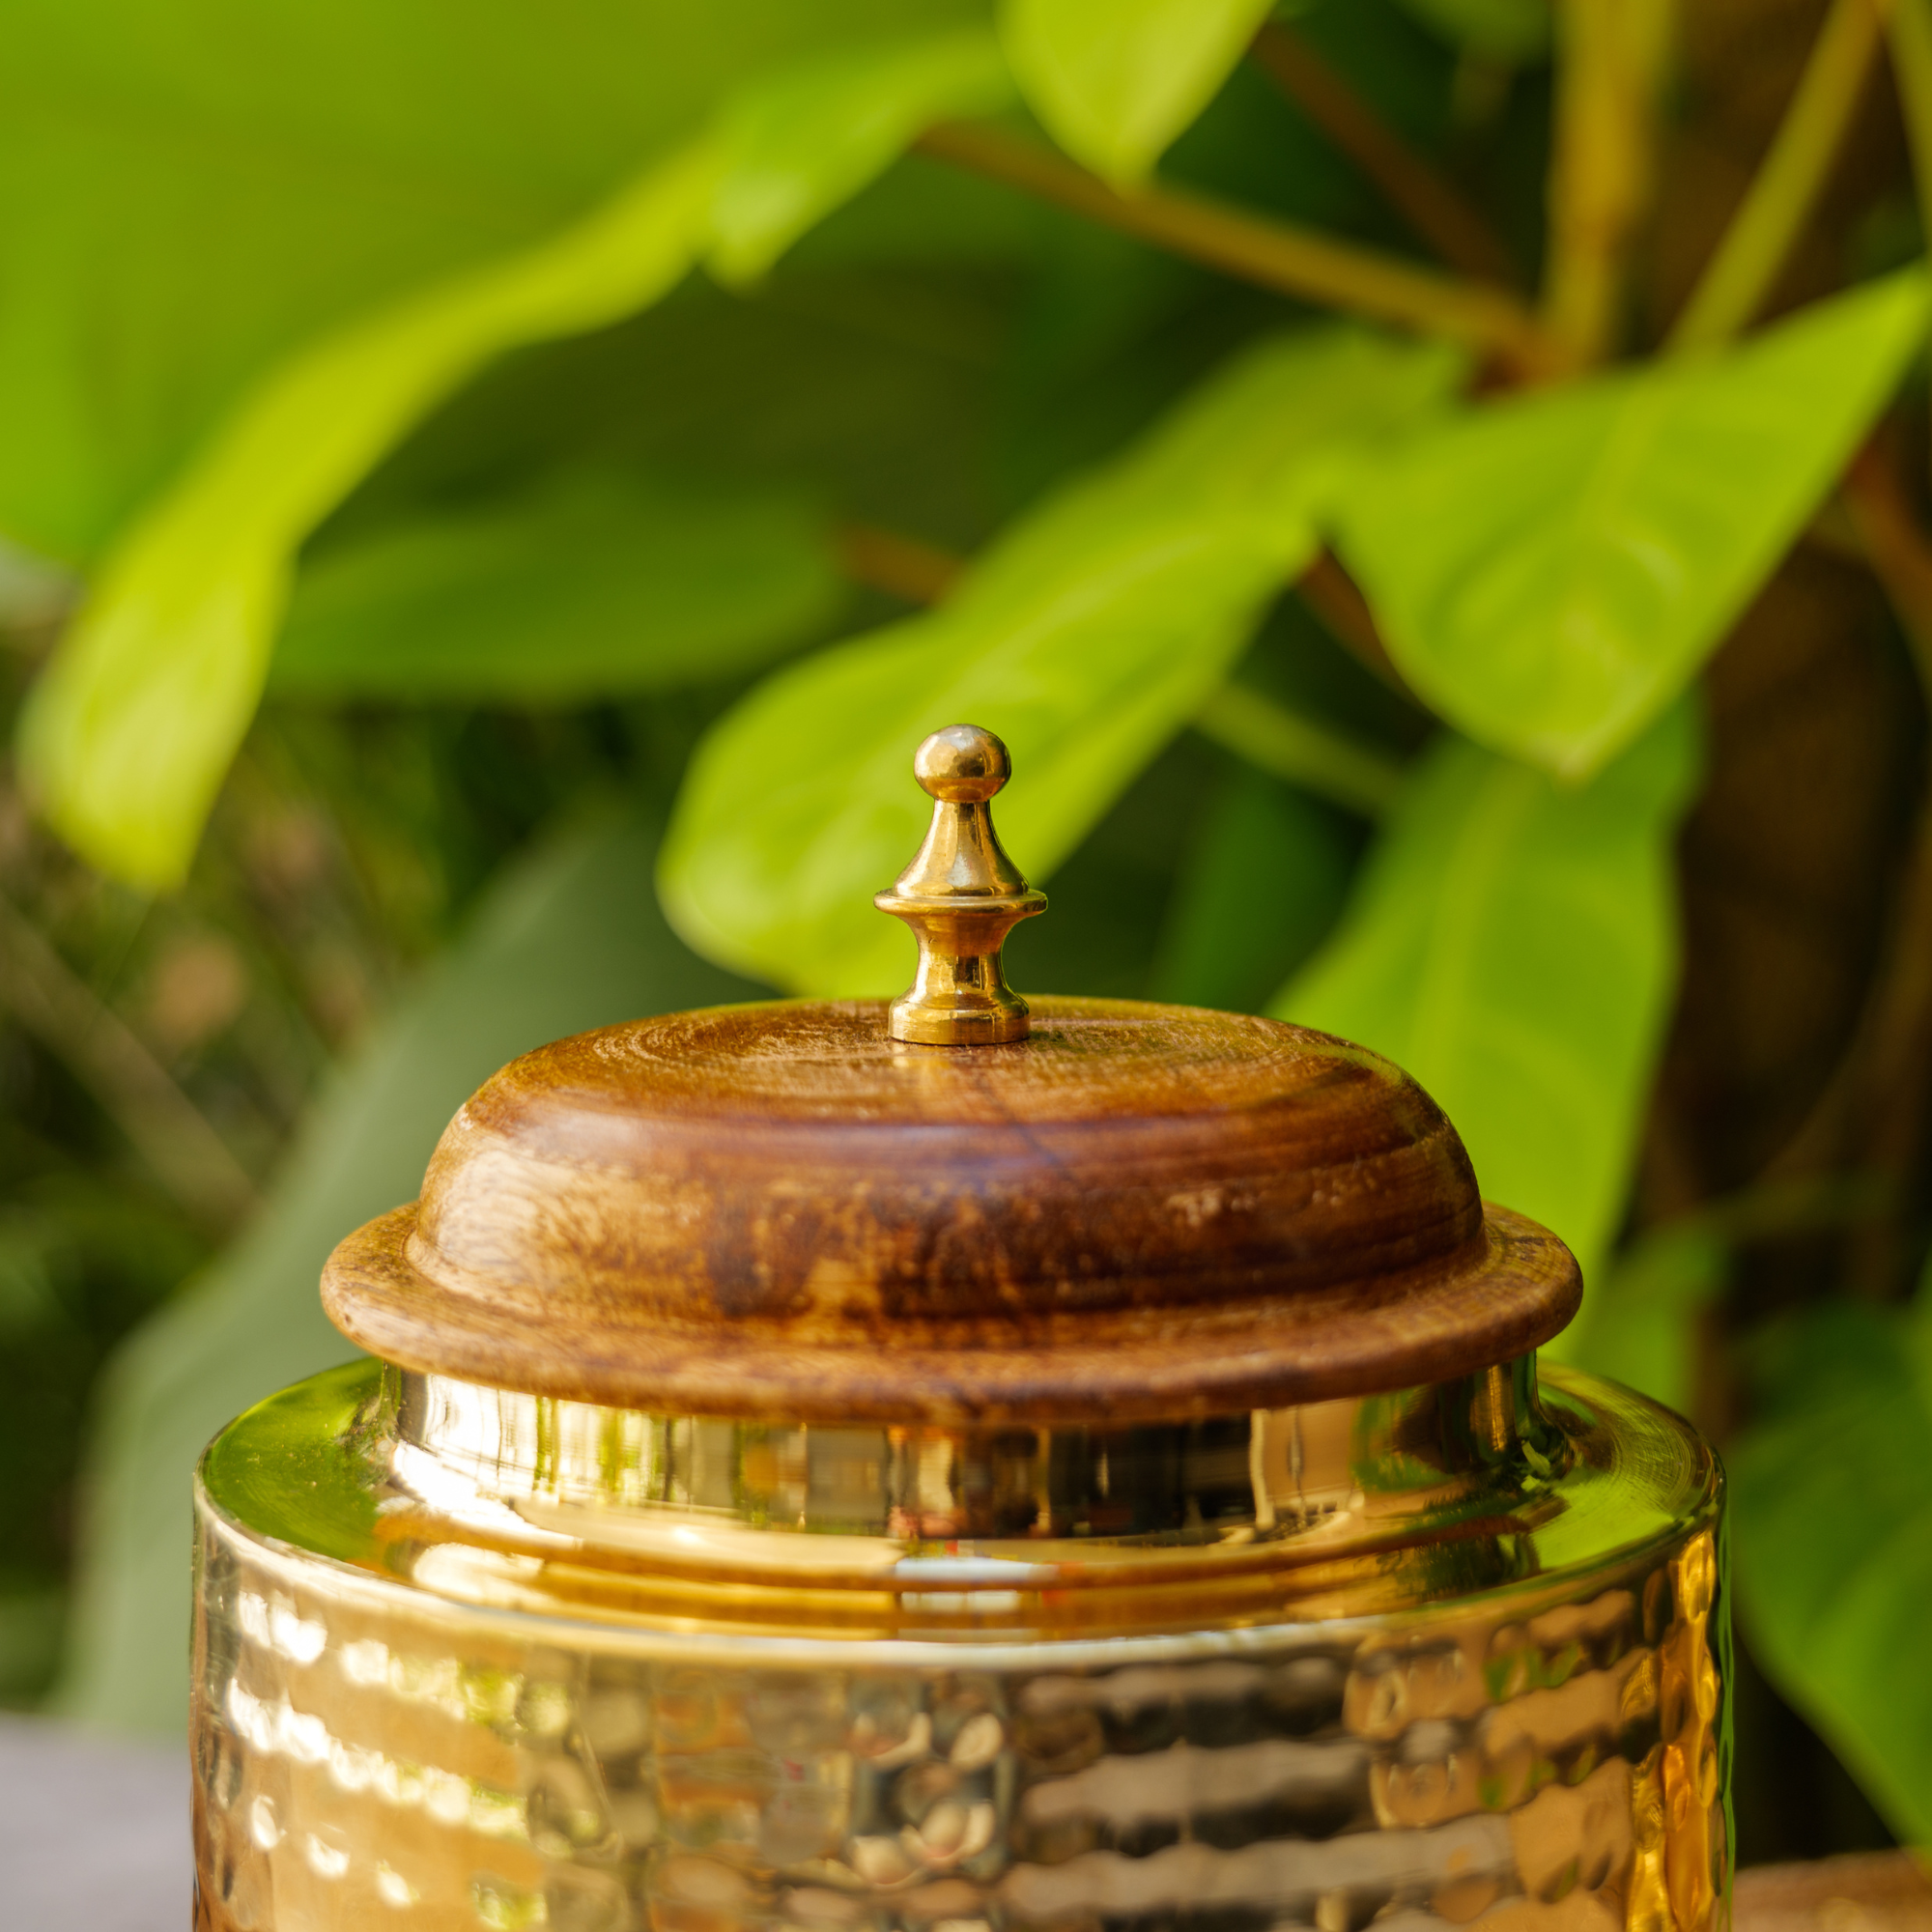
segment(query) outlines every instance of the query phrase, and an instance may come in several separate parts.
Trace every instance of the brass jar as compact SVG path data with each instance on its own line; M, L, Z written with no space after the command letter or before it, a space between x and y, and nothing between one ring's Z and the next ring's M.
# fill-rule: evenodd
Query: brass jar
M1042 904L997 847L985 805L1006 775L997 739L957 726L920 749L935 830L883 905L921 937L921 980L900 1003L777 1003L654 1018L560 1042L503 1068L450 1123L416 1202L350 1236L323 1282L330 1316L374 1357L270 1397L215 1439L199 1476L193 1719L198 1926L243 1929L554 1927L563 1932L1705 1932L1728 1912L1726 1638L1720 1469L1689 1425L1628 1390L1535 1360L1581 1293L1560 1241L1482 1199L1455 1131L1414 1082L1368 1051L1273 1021L1130 1002L1018 1000L999 971L1004 931Z

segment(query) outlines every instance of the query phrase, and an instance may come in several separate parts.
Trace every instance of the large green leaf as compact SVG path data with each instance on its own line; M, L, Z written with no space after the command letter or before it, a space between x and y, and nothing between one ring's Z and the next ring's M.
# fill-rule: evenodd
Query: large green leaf
M963 551L980 542L994 517L989 489L1002 398L1000 349L1012 330L1014 299L977 273L929 270L913 278L870 266L791 267L766 286L731 292L694 276L663 302L617 327L524 352L497 364L412 434L360 488L303 555L303 570L331 546L452 503L512 498L537 476L591 467L667 478L711 479L746 492L782 490L836 506L840 515L917 533ZM884 331L878 314L901 296L907 298Z
M60 833L93 863L145 888L170 888L184 876L210 805L258 701L298 544L407 426L487 359L515 343L604 325L657 298L688 270L719 173L715 150L701 143L652 169L609 205L560 237L343 330L282 366L244 405L183 481L145 516L109 560L32 696L22 723L21 769Z
M599 327L655 300L679 279L711 235L720 209L741 211L733 248L770 254L806 219L891 160L879 123L910 132L900 88L919 108L961 63L959 37L946 37L945 58L923 66L904 50L884 63L864 46L851 55L860 76L840 94L844 122L758 110L770 91L788 99L784 74L753 82L721 113L721 128L654 164L596 211L554 238L412 296L298 352L262 380L178 484L145 514L112 556L34 696L23 722L22 767L54 825L92 862L146 888L168 888L183 877L210 806L259 696L297 546L411 424L488 360L516 345ZM805 185L781 207L755 185L782 177L786 137L800 143L790 173ZM734 138L747 141L754 191L738 193Z
M1917 269L1817 304L1733 351L1699 355L1476 408L1421 433L1349 497L1339 515L1338 545L1372 604L1391 653L1411 684L1443 716L1476 740L1575 778L1595 771L1636 736L1693 676L1810 516L1893 388L1926 328L1927 278Z
M1923 1289L1910 1316L1855 1305L1823 1308L1795 1319L1772 1336L1760 1358L1754 1420L1728 1450L1741 1601L1752 1650L1782 1692L1822 1732L1905 1841L1932 1844L1932 1661L1925 1642L1932 1580L1932 1301Z
M408 293L554 234L648 163L696 135L717 104L746 81L834 47L952 30L984 15L983 0L578 0L535 22L526 7L494 0L9 0L0 72L0 529L52 556L85 560L286 355Z
M1678 709L1587 787L1566 786L1535 769L1445 735L1424 758L1364 867L1350 910L1332 943L1275 1001L1276 1013L1366 1043L1407 1068L1447 1111L1465 1141L1486 1195L1545 1222L1576 1250L1589 1280L1617 1228L1654 1058L1674 987L1677 940L1671 843L1697 767L1693 721Z
M843 594L822 519L804 498L789 494L731 492L602 471L578 471L507 502L442 510L388 524L365 538L331 549L302 569L270 668L270 692L305 697L574 703L720 676L764 660L830 620Z
M416 1193L432 1147L458 1104L504 1061L553 1037L639 1014L750 996L753 990L690 954L666 928L649 886L655 837L641 818L626 813L583 826L521 864L494 889L468 937L332 1082L297 1139L257 1220L210 1273L137 1333L113 1365L99 1393L75 1622L60 1706L99 1724L178 1733L185 1721L189 1476L202 1446L232 1415L275 1389L355 1352L321 1315L319 1269L344 1232Z
M987 29L963 29L957 33L889 43L801 64L737 99L725 114L722 136L731 160L713 208L708 263L723 280L754 279L809 227L880 175L923 128L943 118L989 114L1009 104L1014 89L995 37Z
M1203 387L1122 461L1050 499L999 542L947 603L929 613L820 654L770 680L727 717L699 750L679 804L661 878L668 909L689 941L715 957L795 989L853 993L890 989L906 977L906 936L870 905L917 846L927 806L909 776L911 751L929 729L966 718L1001 733L1012 751L1017 778L999 807L1006 840L1029 874L1046 876L1225 674L1270 596L1314 550L1313 512L1376 431L1435 402L1459 370L1454 356L1348 329L1320 329L1264 343Z
M1139 180L1213 98L1273 5L1271 0L1002 0L1001 27L1009 60L1030 105L1065 149L1100 174L1122 185Z

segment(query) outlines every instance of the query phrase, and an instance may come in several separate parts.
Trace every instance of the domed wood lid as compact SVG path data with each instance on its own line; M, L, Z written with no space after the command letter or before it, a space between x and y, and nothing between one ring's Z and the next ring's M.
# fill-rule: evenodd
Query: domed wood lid
M996 939L979 953L955 949L966 914L916 874L934 838L881 905L917 923L922 977L901 1002L773 1002L650 1018L556 1042L505 1066L462 1108L436 1151L419 1201L373 1221L340 1244L323 1279L327 1311L351 1340L399 1365L513 1388L654 1411L816 1422L1123 1422L1269 1407L1451 1378L1523 1353L1566 1323L1581 1293L1575 1262L1559 1240L1521 1217L1482 1204L1465 1151L1439 1108L1390 1062L1326 1036L1264 1018L1114 1000L1020 1000L1003 981ZM1001 932L1038 902L1016 873L977 885L954 838L936 867L977 895ZM958 1018L970 1045L928 1043ZM983 815L984 794L939 809Z

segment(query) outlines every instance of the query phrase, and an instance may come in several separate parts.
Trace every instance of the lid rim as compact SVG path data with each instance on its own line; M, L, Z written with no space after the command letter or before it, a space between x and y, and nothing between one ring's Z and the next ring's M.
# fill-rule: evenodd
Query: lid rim
M408 1259L417 1206L410 1203L357 1229L330 1256L321 1283L326 1313L351 1341L397 1366L531 1393L650 1411L800 1422L1029 1423L1173 1420L1382 1392L1479 1372L1536 1349L1568 1324L1581 1297L1580 1272L1566 1246L1528 1218L1486 1203L1482 1252L1402 1273L1225 1304L1072 1313L1057 1320L1070 1339L1052 1335L1053 1321L984 1322L979 1348L923 1339L901 1322L890 1333L833 1344L798 1339L794 1324L765 1318L682 1328L661 1319L625 1320L621 1311L481 1301L424 1277Z

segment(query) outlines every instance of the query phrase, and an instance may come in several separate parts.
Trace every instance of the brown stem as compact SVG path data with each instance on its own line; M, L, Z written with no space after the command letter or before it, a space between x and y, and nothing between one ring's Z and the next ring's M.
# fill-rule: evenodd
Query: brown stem
M1361 170L1414 233L1451 266L1473 278L1508 284L1516 273L1507 252L1482 216L1383 122L1351 85L1301 38L1280 22L1264 23L1250 48L1253 59L1323 134Z
M1921 232L1932 224L1932 5L1926 0L1892 0L1885 23L1890 66L1904 120Z
M195 1218L217 1233L227 1230L253 1202L253 1184L219 1135L128 1026L97 998L30 922L5 898L0 898L0 998L25 1029L68 1067L120 1127L156 1178Z
M840 526L835 539L839 564L848 581L920 607L937 603L949 592L968 564L957 554L919 538L874 525L855 522ZM1297 593L1326 630L1393 691L1412 703L1420 703L1392 661L1362 592L1331 554L1321 553L1293 584Z
M1377 627L1372 611L1360 589L1333 555L1323 551L1295 582L1295 590L1333 638L1352 653L1388 687L1412 703L1421 704L1395 665Z
M1869 1293L1889 1295L1901 1286L1904 1254L1898 1206L1923 1151L1932 1087L1932 792L1930 787L1919 807L1880 964L1851 1042L1802 1129L1766 1171L1768 1180L1841 1168L1871 1174L1887 1190L1888 1206L1855 1233L1846 1259L1850 1284ZM1932 703L1932 543L1918 524L1894 466L1875 442L1859 453L1842 481L1841 496L1851 526L1906 635L1927 701Z
M1925 1140L1928 1098L1932 1096L1932 786L1928 786L1915 828L1912 848L1898 896L1886 966L1875 989L1867 1080L1867 1109L1861 1123L1866 1164L1903 1187L1918 1164ZM1911 645L1924 701L1932 706L1932 546L1911 506L1898 470L1874 441L1861 450L1845 474L1842 491L1848 511ZM1887 1216L1876 1233L1889 1242L1865 1255L1860 1271L1872 1287L1883 1290L1895 1285L1899 1264L1897 1216Z
M1875 441L1858 451L1841 481L1840 497L1851 530L1891 604L1906 637L1928 706L1932 706L1932 542L1918 525L1896 467Z
M916 144L922 152L1032 193L1146 242L1270 290L1454 340L1495 358L1520 377L1550 374L1562 358L1521 303L1502 290L1452 279L1321 234L1172 188L1149 188L1122 195L1044 145L982 124L947 123L928 129Z
M1259 695L1228 686L1211 698L1195 721L1197 727L1263 767L1373 817L1386 808L1401 781L1401 767L1323 727L1283 713ZM839 526L836 539L840 564L849 581L924 608L941 601L967 566L965 559L935 545L882 526L854 522ZM1417 702L1388 655L1361 591L1333 557L1323 552L1293 586L1326 629L1399 695Z
M1928 1075L1932 1075L1932 799L1927 799L1916 821L1911 853L1895 905L1886 971L1876 988L1863 1114L1857 1123L1865 1169L1888 1178L1903 1190L1918 1162L1925 1139ZM1854 1274L1881 1293L1898 1284L1900 1232L1895 1214L1875 1222L1862 1258L1855 1258Z
M967 560L934 544L880 526L855 522L841 525L834 536L840 569L850 582L923 608L943 600L967 566ZM1294 582L1295 591L1329 633L1394 692L1413 703L1420 704L1389 655L1364 595L1333 555L1323 551Z
M1844 1258L1847 1285L1875 1297L1889 1297L1904 1287L1904 1233L1899 1216L1906 1185L1924 1145L1928 1073L1932 1073L1932 799L1918 810L1879 971L1847 1049L1799 1133L1764 1173L1767 1180L1841 1169L1869 1177L1883 1191L1883 1208L1854 1232Z
M838 564L849 581L917 607L936 603L946 594L964 568L963 559L950 552L913 536L860 521L842 524L834 534Z
M1769 151L1672 329L1666 346L1675 351L1724 341L1749 324L1766 300L1813 211L1862 97L1879 43L1883 0L1833 0Z
M1565 0L1561 8L1556 135L1548 187L1548 258L1542 312L1543 326L1579 365L1599 361L1613 345L1619 320L1628 253L1652 195L1655 103L1668 48L1671 0Z

